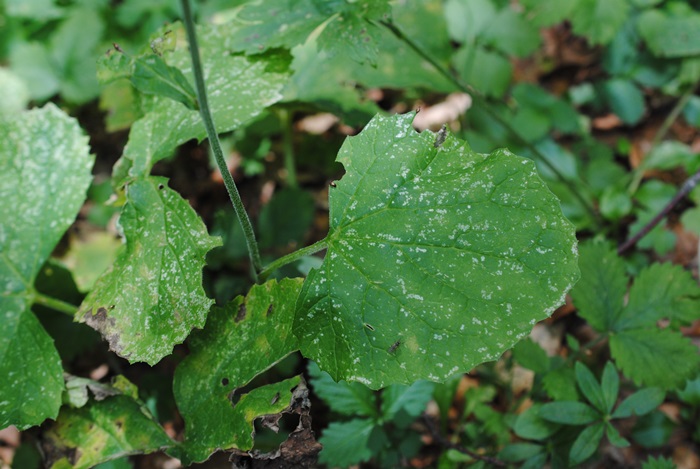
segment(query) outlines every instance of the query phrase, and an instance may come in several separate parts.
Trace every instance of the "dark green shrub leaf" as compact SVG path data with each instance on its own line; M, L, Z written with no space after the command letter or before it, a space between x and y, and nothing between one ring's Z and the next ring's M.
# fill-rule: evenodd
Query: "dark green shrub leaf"
M619 377L617 369L612 362L607 362L605 366L601 380L601 384L602 394L606 407L602 409L608 414L611 412L617 400L619 389Z
M543 348L531 339L527 338L517 343L513 349L513 357L520 365L537 373L546 373L550 368L550 360Z
M0 307L3 331L0 335L0 390L0 428L15 424L21 430L39 424L47 418L54 418L58 413L64 384L60 359L51 339L29 308L34 301L34 283L41 268L66 230L71 226L84 200L92 178L91 169L95 158L89 154L88 140L76 121L51 103L43 108L20 113L9 120L0 120L0 242Z
M655 386L665 389L672 389L683 385L687 379L692 379L697 375L700 364L700 357L696 346L680 334L666 329L635 329L623 331L610 337L611 353L621 371L638 385Z
M480 36L480 40L509 56L524 57L534 52L539 46L541 41L538 29L528 21L524 17L521 13L516 12L513 8L507 6L500 10Z
M643 117L645 109L645 104L644 97L640 89L630 80L614 78L603 83L603 92L612 111L625 123L629 125L634 125Z
M541 445L529 443L516 443L507 445L499 454L499 459L508 462L517 462L526 460L544 452L544 447Z
M671 421L666 414L659 410L655 410L637 419L631 435L635 442L645 448L660 448L667 444L671 436L678 428L675 422Z
M260 244L262 248L273 247L285 247L292 243L300 243L313 222L314 212L313 198L309 192L297 189L286 188L275 193L269 203L261 210L258 223L260 235Z
M397 416L400 413L413 420L421 415L425 409L427 404L431 399L435 383L422 380L414 383L409 386L396 384L385 388L382 392L382 413L385 421L394 420Z
M308 368L314 393L316 394L328 404L334 412L347 415L374 417L378 416L376 396L374 392L362 384L342 381L335 382L328 373L321 371L316 363L310 362Z
M465 82L489 96L502 97L507 90L512 78L512 66L508 59L499 53L488 50L480 46L466 45L461 47L453 56L452 61L454 67Z
M136 58L135 57L133 74L131 76L131 83L141 92L147 94L152 94L169 98L181 103L191 110L198 109L196 93L181 71L174 67L167 65L160 56L154 54Z
M496 358L528 332L534 323L551 313L578 276L573 228L561 213L558 202L537 175L533 163L502 150L486 155L473 153L466 144L450 136L440 145L433 132L416 133L410 126L414 113L390 117L375 117L359 136L346 139L337 159L346 166L347 173L330 194L330 228L327 253L321 269L311 271L300 294L294 328L302 351L335 379L358 380L372 388L424 379L439 381L482 362Z
M571 14L571 20L573 27L573 31L577 34L585 36L591 44L607 44L613 39L626 20L628 16L629 5L627 0L577 0Z
M663 457L655 458L650 456L646 461L642 463L642 469L677 469L678 466L674 463L672 459L668 459Z
M191 353L176 369L173 385L174 395L179 409L185 421L186 436L185 449L189 460L202 461L218 448L230 448L235 446L241 449L248 449L252 446L251 427L249 423L241 423L245 416L240 407L243 399L234 405L231 400L233 393L246 385L256 376L272 366L297 348L297 342L291 331L295 301L302 283L301 279L284 279L279 282L273 280L261 285L253 286L246 297L239 296L222 308L214 307L210 313L204 330L193 333L188 342ZM289 391L296 383L283 389L278 400L286 407L290 401Z
M626 447L630 446L629 441L621 436L618 431L610 422L606 422L605 429L605 434L607 438L611 444L617 447Z
M571 466L578 465L587 459L596 451L603 436L605 425L602 423L598 423L588 427L581 432L571 448L569 455L569 462Z
M649 413L663 403L665 396L665 392L659 388L647 388L636 392L625 399L616 409L612 416L614 418L625 418L633 416L640 416Z
M93 467L97 464L131 454L148 453L176 445L140 404L130 397L121 395L111 397L99 402L94 401L78 409L64 407L56 420L43 435L42 448L47 457L47 467L68 467L76 469Z
M115 262L96 282L94 288L82 303L77 319L98 330L109 343L111 350L133 362L144 361L153 365L172 351L173 346L182 342L193 328L203 328L212 300L207 297L202 286L202 270L207 252L221 243L220 239L210 237L202 220L187 202L178 193L167 187L167 180L159 177L147 177L134 180L126 186L126 203L119 218L127 245L119 253Z
M575 373L572 367L561 366L544 375L542 383L545 390L550 397L555 400L578 400L579 394L575 382Z
M513 428L514 431L519 437L534 440L543 440L555 433L561 427L557 424L546 420L540 416L541 404L534 404L521 414L518 417Z
M687 14L682 16L670 16L658 9L651 9L642 13L637 20L637 27L640 34L653 54L662 57L680 57L696 55L700 54L700 14L696 13Z
M356 419L346 422L333 422L324 430L319 442L324 446L319 455L319 463L327 464L333 467L345 467L367 461L374 455L370 447L370 439L375 440L373 444L382 435L386 441L386 435L369 419Z
M579 315L588 321L590 325L599 331L604 332L612 328L623 307L624 296L627 290L627 278L624 263L608 245L588 243L580 245L580 257L579 266L581 270L581 279L570 293L577 308Z
M551 422L569 425L583 425L591 423L601 418L600 413L585 403L573 401L558 401L544 404L543 404L539 411L539 416Z
M581 390L583 396L596 408L601 412L606 412L607 406L605 397L598 381L591 371L581 362L577 361L575 365L575 371L577 384Z

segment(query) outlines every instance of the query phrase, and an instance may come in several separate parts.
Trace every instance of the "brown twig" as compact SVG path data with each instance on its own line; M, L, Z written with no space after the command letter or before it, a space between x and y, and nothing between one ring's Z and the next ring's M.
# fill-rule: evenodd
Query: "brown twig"
M487 463L493 466L502 467L507 467L506 463L498 459L478 454L460 445L451 442L442 436L432 420L432 419L424 415L423 419L426 426L434 440L444 447L458 451L473 458Z
M644 226L641 230L618 247L618 255L622 254L631 248L641 239L647 234L663 219L667 216L670 212L700 181L700 169L695 174L688 178L683 184L680 189L676 194L657 215Z

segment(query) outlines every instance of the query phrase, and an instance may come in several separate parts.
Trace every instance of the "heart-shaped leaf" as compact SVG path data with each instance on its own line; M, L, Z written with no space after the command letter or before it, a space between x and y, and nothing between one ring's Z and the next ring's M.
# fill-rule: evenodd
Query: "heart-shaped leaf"
M429 132L417 133L410 128L414 113L389 117L376 116L358 136L347 139L337 156L348 172L330 193L330 231L327 238L328 250L323 265L309 274L299 297L294 327L303 353L336 379L355 380L374 388L423 379L438 381L499 356L564 301L564 295L578 278L576 241L573 227L562 214L558 201L537 174L533 162L501 149L489 155L473 153L465 142Z

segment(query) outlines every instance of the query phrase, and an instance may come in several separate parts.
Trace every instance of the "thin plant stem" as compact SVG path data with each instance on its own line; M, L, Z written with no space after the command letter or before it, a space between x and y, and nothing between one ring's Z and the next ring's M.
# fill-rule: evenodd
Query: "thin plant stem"
M73 318L78 309L78 307L64 301L54 298L45 295L40 293L35 293L33 297L35 305L37 304L48 307L57 311L65 314Z
M253 228L242 201L235 183L227 167L208 103L196 34L194 22L190 7L189 0L181 0L183 11L183 18L189 44L198 101L200 112L215 159L239 222L243 230L253 269L252 275L254 280L257 281L257 275L262 269L262 264Z
M653 149L660 144L668 132L670 128L676 120L692 96L697 86L697 84L688 88L679 99L671 111L664 120L654 136L651 143L651 149ZM643 178L645 169L640 165L633 173L633 178L628 190L628 194L634 194L637 190Z
M328 243L327 238L323 238L322 240L286 255L272 262L259 273L259 282L264 282L272 272L303 257L316 253L327 248Z
M392 23L385 21L378 22L390 31L400 40L405 43L438 71L442 75L449 80L458 88L465 92L469 93L474 101L481 105L488 115L507 130L515 139L518 143L526 148L550 170L559 179L590 215L597 226L601 224L600 217L593 207L578 190L561 172L537 147L520 135L516 129L495 111L491 107L486 97L479 91L468 84L463 82L450 72L419 46Z
M293 136L292 129L293 119L292 112L282 108L279 113L282 122L283 132L283 141L284 163L286 174L286 182L289 187L293 189L298 188L298 183L295 164L295 159L293 145Z
M697 172L686 180L673 198L665 205L661 211L644 226L643 226L641 230L618 247L617 253L621 255L631 248L654 228L660 221L664 219L677 204L695 188L700 181L700 169Z

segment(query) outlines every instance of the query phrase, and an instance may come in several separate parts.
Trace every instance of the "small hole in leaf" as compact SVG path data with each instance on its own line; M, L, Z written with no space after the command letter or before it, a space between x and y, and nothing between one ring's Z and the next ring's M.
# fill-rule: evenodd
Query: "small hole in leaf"
M164 189L164 185L163 184L159 184L158 187L159 191L160 190Z
M228 378L224 378L221 380L221 384L224 386L227 386L229 384L229 380Z

